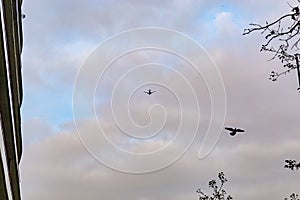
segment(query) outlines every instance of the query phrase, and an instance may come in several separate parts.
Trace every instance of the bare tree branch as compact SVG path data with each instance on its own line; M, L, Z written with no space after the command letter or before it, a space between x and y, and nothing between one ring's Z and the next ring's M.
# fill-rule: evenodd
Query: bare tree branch
M196 190L196 194L197 192L199 196L199 200L232 200L233 198L229 195L227 195L227 193L223 187L226 182L228 181L225 177L224 173L222 172L221 171L218 175L219 180L220 182L220 186L218 186L216 180L210 180L208 184L211 189L212 187L213 192L212 195L208 195L201 191L203 190L200 189Z
M275 20L270 23L267 20L265 25L261 25L256 23L251 23L249 28L244 29L243 35L245 35L258 31L264 36L266 40L265 44L262 44L260 51L270 52L274 54L270 61L276 58L280 60L285 70L279 73L274 71L271 72L269 79L275 82L281 75L285 75L295 69L297 69L298 83L299 84L298 89L300 93L300 79L299 60L299 56L298 52L300 49L300 10L298 6L293 7L288 3L291 8L291 12L284 15ZM300 0L297 1L300 3Z

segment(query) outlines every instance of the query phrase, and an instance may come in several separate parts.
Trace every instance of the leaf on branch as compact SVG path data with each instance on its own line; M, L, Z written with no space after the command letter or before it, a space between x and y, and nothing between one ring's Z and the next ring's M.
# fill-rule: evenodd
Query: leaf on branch
M296 12L294 13L299 14L299 7L297 6L298 7L294 7L292 10L292 12Z
M197 192L199 196L199 200L230 200L234 199L231 197L233 196L227 195L227 193L223 187L225 182L229 181L225 178L225 176L223 172L221 172L218 174L219 182L220 180L220 184L218 187L217 182L217 181L213 179L209 181L208 185L209 185L210 189L211 187L213 191L211 195L208 195L202 192L201 189L196 190L196 194Z
M299 194L293 193L292 193L289 198L284 198L284 200L299 200L298 195Z
M285 161L286 165L285 163L284 168L287 168L291 170L298 170L300 167L300 161L298 164L296 160L292 160L288 159L286 160Z

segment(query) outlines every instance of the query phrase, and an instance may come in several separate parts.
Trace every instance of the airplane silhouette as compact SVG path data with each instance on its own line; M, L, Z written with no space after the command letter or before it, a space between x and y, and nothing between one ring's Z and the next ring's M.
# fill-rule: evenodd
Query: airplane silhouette
M156 93L156 91L149 89L146 91L143 92L149 95L153 94L155 91Z
M237 128L235 128L225 127L226 131L227 130L231 132L229 133L231 136L235 136L238 132L245 132L245 130Z

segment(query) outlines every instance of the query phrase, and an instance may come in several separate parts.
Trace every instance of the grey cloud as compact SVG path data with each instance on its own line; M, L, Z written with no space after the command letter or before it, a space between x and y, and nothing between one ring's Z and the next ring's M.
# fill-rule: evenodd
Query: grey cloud
M31 143L36 143L42 140L43 139L48 137L55 133L55 129L49 124L46 121L39 118L32 118L30 119L25 121L24 120L22 124L23 138L23 142L25 145L29 145Z
M141 175L133 175L120 173L105 167L95 160L86 152L75 134L71 132L64 132L50 137L38 144L32 144L25 153L22 163L22 182L23 194L25 199L64 199L66 198L81 199L85 196L91 199L105 198L114 199L119 199L121 194L123 199L137 199L143 197L154 199L180 199L179 197L185 195L190 195L199 187L204 187L210 178L216 177L218 171L224 171L230 180L226 187L236 198L252 199L254 196L258 198L269 192L267 199L275 198L294 189L294 191L299 187L299 183L291 179L297 180L296 173L292 174L283 167L283 160L288 156L296 155L299 150L299 140L289 140L285 141L280 144L267 147L259 144L251 143L245 140L230 148L216 147L209 157L203 160L198 160L193 150L188 153L172 166L157 172ZM284 182L289 180L290 185ZM184 173L184 175L178 175Z
M225 83L227 98L227 113L226 124L246 128L246 133L233 138L223 132L217 145L205 160L197 160L197 154L204 135L198 135L191 149L175 164L159 172L142 175L122 174L105 167L91 157L81 144L71 122L67 122L60 130L56 130L41 119L26 120L23 127L27 145L24 150L21 166L22 191L24 199L58 199L121 199L175 199L197 199L195 191L198 187L204 188L210 179L216 177L219 171L224 171L230 181L225 187L237 199L280 199L299 189L299 173L293 173L283 168L284 159L288 158L297 159L299 150L299 95L296 91L296 78L292 74L274 83L267 80L269 72L281 63L266 61L270 56L258 52L262 39L259 34L248 36L242 36L242 25L252 22L264 22L266 18L271 18L288 9L284 1L274 5L269 10L270 1L232 1L236 9L220 12L215 8L222 6L222 1L202 1L183 3L184 1L163 2L155 1L88 1L28 1L24 2L24 10L27 16L24 22L25 43L23 72L26 88L35 88L36 93L48 87L61 92L53 92L53 97L59 98L63 90L71 91L74 79L81 62L95 45L107 37L120 31L140 26L161 26L182 31L202 42L206 41L205 46L218 66ZM191 71L184 71L195 86L201 103L204 118L201 122L205 130L210 116L210 103L207 89L202 81L197 85L199 79L190 75ZM213 16L209 25L205 25L205 9L212 8ZM144 103L136 103L135 114L143 112ZM107 102L97 105L100 110L108 109ZM51 101L44 101L46 106L52 107ZM107 123L108 128L114 129L113 124ZM247 15L245 19L238 15L242 14ZM176 119L171 119L171 124L176 123ZM86 128L87 133L94 130ZM164 100L157 97L158 102ZM175 110L171 105L171 112Z

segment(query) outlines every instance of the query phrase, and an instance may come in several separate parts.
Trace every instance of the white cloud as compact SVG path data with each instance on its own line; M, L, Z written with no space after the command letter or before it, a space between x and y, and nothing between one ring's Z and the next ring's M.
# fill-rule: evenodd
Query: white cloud
M216 178L218 171L224 171L230 181L226 186L228 192L238 199L279 199L299 189L299 173L293 173L283 168L283 161L287 158L298 159L299 145L298 122L300 118L299 95L296 91L296 78L291 75L274 83L268 81L268 74L274 66L281 66L275 62L265 62L269 56L258 52L260 47L261 35L242 36L242 29L247 27L240 27L240 23L251 23L253 19L264 22L266 16L272 18L288 8L284 3L275 4L270 1L176 1L172 2L150 1L63 1L44 1L24 1L24 11L27 17L24 21L24 30L25 42L23 58L23 67L25 100L23 106L23 130L25 146L21 164L22 194L25 200L46 199L52 200L69 199L125 199L157 200L164 199L198 199L195 190L199 187L205 187L209 179ZM228 102L226 124L246 128L246 133L233 138L223 133L214 151L204 160L197 160L197 154L204 135L199 135L189 152L172 166L158 172L141 175L123 174L107 168L92 158L79 141L72 122L66 121L62 124L52 124L51 118L63 115L66 105L70 108L72 101L71 92L75 76L80 64L91 49L106 38L121 31L140 26L161 26L181 31L204 43L219 68L225 84ZM203 81L191 75L192 71L183 71L197 90L200 101L203 131L207 129L210 110L209 94ZM104 96L97 108L102 119L109 129L115 130L114 125L107 119L107 100ZM133 110L137 121L143 123L148 119L142 102L135 101L136 106ZM139 63L150 58L137 53L131 57L133 63ZM175 118L171 117L168 132L178 123ZM171 99L157 97L155 101L163 101L167 104ZM170 107L170 113L177 114L174 102ZM169 57L164 62L173 64L177 63ZM207 12L215 18L207 22ZM116 77L123 71L117 71L111 79ZM146 147L137 145L135 151ZM87 127L87 133L92 132L93 128ZM171 76L166 76L166 80L173 80ZM49 112L57 112L51 116ZM123 138L115 136L116 140ZM178 88L180 83L175 83Z
M222 37L228 37L228 35L233 34L235 32L240 31L234 23L232 17L233 19L233 17L231 12L221 12L216 15L215 24L216 22L217 30L220 32L218 33L224 36Z

